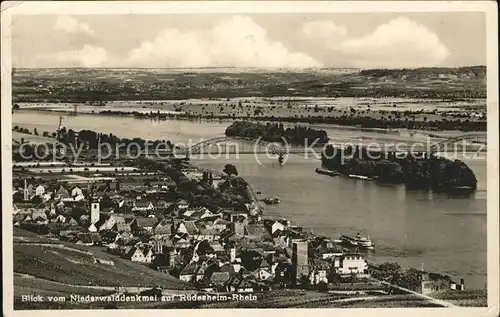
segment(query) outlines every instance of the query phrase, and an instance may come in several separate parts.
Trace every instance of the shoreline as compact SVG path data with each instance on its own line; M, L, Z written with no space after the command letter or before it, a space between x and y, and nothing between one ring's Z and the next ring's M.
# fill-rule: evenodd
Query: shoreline
M191 167L201 169L201 167L199 167L193 164L190 164ZM205 170L209 170L213 171L213 170L205 168ZM215 171L217 173L221 173L219 172ZM250 186L251 188L251 184L249 184ZM255 197L255 194L254 197L256 198L258 197ZM258 201L257 199L255 200ZM305 229L307 229L306 227Z
M46 109L26 108L22 108L15 111L24 112L30 112L44 114L48 113L51 114L65 116L63 115L76 117L80 115L100 116L120 118L120 117L146 120L175 121L204 122L233 122L239 120L248 120L258 122L284 122L287 124L296 124L307 125L316 128L326 128L364 132L371 132L381 134L399 134L403 133L414 134L418 133L426 135L430 137L443 139L450 138L460 134L473 133L487 133L483 130L471 130L466 132L454 129L448 130L419 129L395 128L386 129L382 128L361 127L355 126L330 123L312 122L307 120L290 122L283 119L293 119L289 118L276 117L274 120L263 120L257 117L237 117L233 118L223 117L195 117L181 116L177 115L173 117L159 118L156 116L136 116L131 112L124 114L119 114L112 112L87 112L76 114L70 111L62 111Z
M306 227L301 226L297 221L293 221L293 219L289 219L283 216L273 215L267 213L265 204L260 203L261 201L256 197L255 192L252 188L252 184L247 181L249 187L254 197L254 201L259 203L259 206L262 207L260 215L267 214L261 219L280 221L287 221L292 220L295 224L294 226L302 228L304 234L308 236L308 239L323 238L331 239L329 237L321 235L315 234L313 229ZM207 168L201 167L195 165L190 162L188 167L202 171L210 171L214 173L220 173L219 171ZM367 260L368 267L378 267L379 265L388 262L383 262L379 263L370 261ZM421 271L424 273L430 274L447 275L443 273L437 272ZM366 255L374 251L366 250L360 254ZM401 266L402 269L416 269L410 266L406 267ZM484 290L481 288L476 288L472 289L468 288L468 290ZM343 244L334 243L341 247L346 248ZM391 261L391 263L395 263L400 264L398 261ZM242 175L242 178L246 180ZM347 248L348 249L352 251L351 249Z

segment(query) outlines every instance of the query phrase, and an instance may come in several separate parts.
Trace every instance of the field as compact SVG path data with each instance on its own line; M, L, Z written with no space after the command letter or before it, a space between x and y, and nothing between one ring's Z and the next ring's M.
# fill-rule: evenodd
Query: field
M463 112L475 112L482 113L486 111L486 104L484 99L475 99L459 102L444 102L440 100L395 99L389 98L367 100L363 99L343 98L324 98L320 99L310 98L286 98L220 98L218 99L195 99L179 101L146 101L142 102L126 101L111 101L102 106L93 106L82 103L69 104L47 103L19 103L20 109L57 112L63 114L71 114L74 110L74 105L77 105L77 112L83 114L106 114L115 116L129 114L141 114L146 115L157 114L168 115L174 113L184 115L219 118L266 117L303 119L305 121L315 117L331 118L345 115L366 116L376 119L408 115L409 119L420 121L432 121ZM24 124L23 128L34 128ZM350 113L352 108L356 113ZM456 117L463 120L468 118Z
M224 69L197 70L193 69L178 70L168 69L15 69L13 76L13 110L24 109L51 111L72 115L82 113L154 119L180 118L194 120L202 118L223 120L248 119L267 121L302 122L386 129L486 131L486 68L482 66L456 68L429 68L385 70L355 70L343 71L327 69L290 70Z
M164 69L15 69L13 73L13 92L14 102L33 101L37 99L46 99L47 93L51 93L51 98L63 101L90 100L149 100L182 99L206 97L290 96L367 97L439 97L474 97L485 98L486 66L457 68L430 68L387 70L354 70L347 72L325 69L313 69L301 71L290 71L245 69L178 70Z
M465 291L451 291L444 293L437 294L433 295L434 298L441 299L451 303L459 306L476 307L487 307L487 294L486 290L467 290Z
M14 274L14 281L16 296L23 295L59 296L65 296L69 294L90 295L94 295L99 296L104 295L108 295L115 292L105 290L86 288L75 286L64 285L59 283L37 278L34 277L24 276L20 274Z
M24 142L35 143L54 143L56 139L37 135L29 134L12 131L12 139L19 143L22 141Z

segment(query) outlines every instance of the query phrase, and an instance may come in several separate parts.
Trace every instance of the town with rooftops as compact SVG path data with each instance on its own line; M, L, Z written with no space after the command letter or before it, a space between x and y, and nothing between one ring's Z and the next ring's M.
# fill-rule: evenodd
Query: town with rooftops
M417 11L411 1L400 3L402 10L382 9L345 10L332 3L316 2L316 9L299 11L300 3L242 2L236 7L217 1L206 2L210 15L189 5L180 10L155 1L164 10L144 11L153 4L134 6L120 1L105 3L117 11L108 16L97 2L89 9L62 13L47 9L46 14L24 14L31 1L2 7L2 42L13 57L2 58L2 139L4 247L4 301L21 315L30 310L134 309L146 309L263 308L359 308L476 307L480 315L494 314L498 266L492 259L496 254L490 237L498 232L498 201L491 196L497 150L488 139L496 128L490 81L495 79L489 46L498 37L485 28L494 19L484 1L457 12L453 1L443 2L439 10L427 3ZM45 7L56 8L57 2L46 1Z
M369 295L380 296L396 293L406 294L411 293L423 294L453 289L465 290L464 282L456 283L446 276L413 269L402 271L397 263L368 264L366 253L375 248L374 243L354 245L351 237L342 236L335 240L314 234L310 231L285 219L266 215L266 204L278 203L261 198L239 174L234 165L227 164L222 172L210 171L194 167L185 159L170 158L163 161L140 157L134 160L100 162L81 161L77 163L67 161L51 162L14 161L13 219L15 242L27 243L23 232L30 232L51 241L40 245L50 250L58 247L57 241L68 247L72 246L105 252L109 257L102 258L94 257L91 264L96 271L103 267L113 267L117 261L128 261L178 280L178 287L160 282L122 287L122 292L141 294L171 294L174 287L181 294L196 292L200 294L238 294L243 299L256 299L257 294L270 294L278 290L307 290L322 294L333 294L341 300ZM120 294L120 284L114 291ZM27 269L21 265L20 270Z

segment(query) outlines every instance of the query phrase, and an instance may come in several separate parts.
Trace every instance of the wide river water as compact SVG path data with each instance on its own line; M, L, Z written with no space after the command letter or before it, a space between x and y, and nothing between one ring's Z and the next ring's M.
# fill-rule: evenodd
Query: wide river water
M469 197L456 197L419 190L406 190L404 186L382 186L372 182L366 182L340 177L332 177L316 174L313 170L320 165L319 160L291 154L284 165L280 166L277 161L260 155L258 161L252 154L212 159L208 157L194 160L195 165L221 171L226 163L234 164L241 175L252 184L253 189L269 196L278 196L282 202L278 205L268 206L265 212L269 215L285 217L295 224L311 230L315 233L335 238L341 233L354 233L359 231L370 236L376 244L376 251L369 255L369 260L379 263L387 261L396 261L405 267L423 268L427 271L447 274L456 279L464 278L467 289L485 288L487 270L486 219L486 152L478 158L459 157L474 171L478 181L478 191ZM229 122L195 122L176 120L160 121L92 115L65 116L63 125L74 130L88 129L105 133L113 133L119 137L170 140L174 142L194 142L222 136ZM44 112L20 111L13 114L13 124L26 128L52 132L56 130L59 120L59 114ZM331 128L325 129L331 138L351 140L363 136L383 142L392 136L377 133ZM394 140L403 137L395 135Z

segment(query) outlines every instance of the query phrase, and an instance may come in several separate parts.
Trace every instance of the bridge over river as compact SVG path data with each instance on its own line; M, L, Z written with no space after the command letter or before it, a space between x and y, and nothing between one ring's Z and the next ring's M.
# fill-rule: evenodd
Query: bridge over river
M183 155L212 154L268 154L278 156L283 156L289 154L310 155L314 153L320 154L326 144L315 144L313 141L309 146L291 144L284 138L277 142L266 141L261 138L221 136L196 143L176 150L174 154ZM487 139L485 131L484 133L469 133L460 135L455 137L439 139L433 142L429 141L425 142L413 141L402 142L397 143L379 142L374 141L369 143L330 142L330 144L336 148L345 148L349 146L357 146L366 147L374 150L379 149L385 152L404 153L430 153L460 151L461 152L475 152L486 151Z

